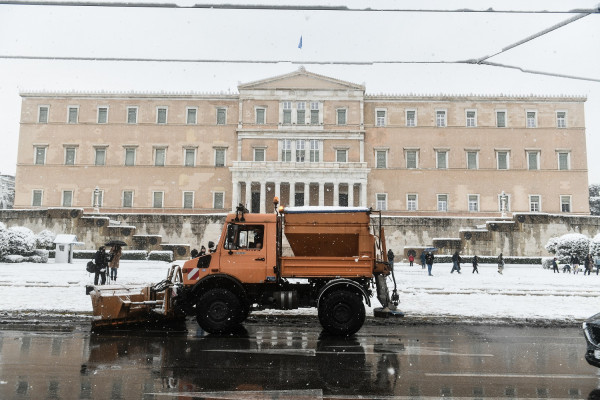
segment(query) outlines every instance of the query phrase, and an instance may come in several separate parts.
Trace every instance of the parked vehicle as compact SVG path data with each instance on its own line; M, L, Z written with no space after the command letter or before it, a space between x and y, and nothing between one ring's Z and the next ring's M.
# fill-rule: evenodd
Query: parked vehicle
M241 205L236 212L228 215L215 252L185 262L182 267L172 266L165 281L146 288L111 290L94 286L88 290L92 298L95 328L150 321L175 321L194 315L200 327L210 333L230 332L243 323L252 310L317 307L319 321L326 332L338 335L351 335L361 328L365 319L365 303L370 306L374 287L382 307L375 310L375 315L381 317L404 315L396 310L398 302L395 279L391 297L386 282L388 276L393 277L393 252L386 250L384 232L379 218L379 227L371 226L371 210L365 208L343 207L279 207L276 214L251 214ZM283 255L283 236L290 245L291 255Z
M586 320L583 324L583 330L587 345L587 349L585 354L585 358L587 362L591 365L596 367L600 367L600 313L599 313L592 316Z

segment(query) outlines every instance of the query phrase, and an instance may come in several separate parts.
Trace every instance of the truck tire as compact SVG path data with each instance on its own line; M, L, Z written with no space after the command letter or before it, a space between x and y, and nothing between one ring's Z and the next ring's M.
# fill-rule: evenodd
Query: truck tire
M196 310L196 318L199 325L202 329L209 333L225 333L230 332L239 326L243 320L243 310L240 301L236 295L229 290L216 288L207 291L198 299Z
M360 295L350 291L344 290L338 290L329 294L320 301L318 313L320 323L326 332L335 335L343 335L348 336L354 334L361 328L364 323L365 317L365 308Z

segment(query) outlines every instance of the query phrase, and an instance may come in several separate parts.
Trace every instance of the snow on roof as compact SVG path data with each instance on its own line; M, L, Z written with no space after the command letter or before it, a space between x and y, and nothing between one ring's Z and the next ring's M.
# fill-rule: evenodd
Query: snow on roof
M76 244L83 245L84 243L78 241L76 235L66 234L57 234L55 238L53 242L53 243L58 244Z
M368 212L370 208L362 207L354 207L332 206L295 206L293 207L288 207L284 208L284 213L340 213L363 212Z

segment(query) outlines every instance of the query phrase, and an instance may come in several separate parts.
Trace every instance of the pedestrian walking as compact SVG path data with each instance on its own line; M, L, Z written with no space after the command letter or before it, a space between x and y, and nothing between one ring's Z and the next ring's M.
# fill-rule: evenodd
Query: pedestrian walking
M420 258L421 262L422 269L425 269L426 265L426 255L425 251L422 251Z
M573 272L575 274L577 274L579 272L580 262L576 254L574 254L571 256L571 260L570 262L572 266Z
M500 255L498 257L498 272L499 274L503 274L503 271L505 263L503 258L503 254L501 252Z
M590 276L593 268L593 262L592 258L590 254L588 254L585 259L584 264L585 269L584 271L584 275L586 275L586 273Z
M557 258L555 256L552 261L552 268L554 272L555 273L559 273L559 270L557 262ZM563 272L564 274L564 269Z
M409 262L409 266L413 266L414 259L414 255L412 254L413 253L409 254L408 258Z
M432 273L432 268L434 261L434 256L432 252L428 252L425 258L425 261L427 265L428 270L428 274L429 276L433 276Z
M94 260L95 262L95 268L94 285L98 285L99 279L103 286L106 282L106 271L108 267L108 257L105 251L105 246L100 246L99 250L96 252Z
M122 254L122 249L120 245L116 245L111 248L109 255L110 279L112 281L116 281L117 277L117 271L119 267L120 261Z
M473 270L472 274L473 273L477 272L479 274L478 268L479 260L477 255L474 255L473 258L472 262Z
M452 256L453 267L452 268L451 273L452 273L456 270L460 275L460 266L461 258L458 251L456 251Z

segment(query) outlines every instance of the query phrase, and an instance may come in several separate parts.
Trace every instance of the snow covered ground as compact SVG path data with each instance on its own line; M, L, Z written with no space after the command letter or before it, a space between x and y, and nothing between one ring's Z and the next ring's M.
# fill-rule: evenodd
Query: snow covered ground
M434 264L432 278L419 266L410 266L398 263L395 267L395 271L401 303L399 308L409 316L429 319L448 318L469 320L478 319L550 320L564 322L578 322L600 311L598 292L600 285L600 275L589 276L560 273L556 274L537 265L506 265L503 275L498 274L495 265L479 265L480 274L472 274L470 265L463 265L462 274L450 274L451 264ZM93 283L93 275L85 271L86 260L77 260L72 264L55 264L52 259L48 264L0 264L0 317L5 314L40 311L51 314L88 314L92 311L90 298L85 295L85 286ZM169 263L142 261L121 261L117 283L141 285L158 282L166 277ZM315 309L277 311L282 313L315 314ZM372 299L374 308L379 306L377 299Z

